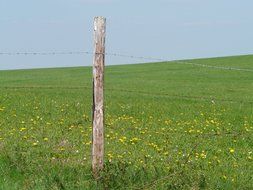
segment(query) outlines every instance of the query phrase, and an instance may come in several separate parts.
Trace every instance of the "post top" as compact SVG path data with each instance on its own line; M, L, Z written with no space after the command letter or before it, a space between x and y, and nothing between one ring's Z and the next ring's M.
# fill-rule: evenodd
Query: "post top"
M102 19L100 20L105 20L106 18L102 16L97 16L93 18L96 19L100 19L98 20Z

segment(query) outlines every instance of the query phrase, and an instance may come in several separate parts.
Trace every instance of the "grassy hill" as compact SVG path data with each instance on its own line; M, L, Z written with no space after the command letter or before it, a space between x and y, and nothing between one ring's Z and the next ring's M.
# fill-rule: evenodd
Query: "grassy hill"
M205 189L253 189L253 55L231 57L191 60L187 62L205 65L205 67L174 62L115 66L106 67L105 85L106 111L106 165L105 170L99 182L93 180L90 169L91 137L91 116L92 96L91 79L92 67L0 71L0 168L1 172L0 181L0 189ZM228 70L223 68L239 68L248 70Z

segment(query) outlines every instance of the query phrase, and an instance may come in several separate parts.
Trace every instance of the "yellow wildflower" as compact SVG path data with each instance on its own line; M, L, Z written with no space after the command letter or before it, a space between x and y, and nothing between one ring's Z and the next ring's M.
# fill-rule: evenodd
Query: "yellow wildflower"
M234 153L236 151L232 148L230 148L229 151L230 153Z

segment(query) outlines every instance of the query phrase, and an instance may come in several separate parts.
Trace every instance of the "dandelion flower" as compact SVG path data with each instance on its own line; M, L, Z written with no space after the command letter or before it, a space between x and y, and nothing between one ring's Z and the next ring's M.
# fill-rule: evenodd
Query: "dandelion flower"
M232 153L236 152L235 151L234 149L230 148L229 152Z

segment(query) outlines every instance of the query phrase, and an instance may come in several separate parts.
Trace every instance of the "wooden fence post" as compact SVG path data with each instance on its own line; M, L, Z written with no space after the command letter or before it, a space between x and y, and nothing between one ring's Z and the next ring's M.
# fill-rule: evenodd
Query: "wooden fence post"
M94 52L93 73L93 114L92 123L93 127L92 144L92 168L94 177L98 178L99 172L103 169L104 163L104 72L105 50L105 37L106 23L106 19L102 17L95 17L94 22L94 44L95 48Z

